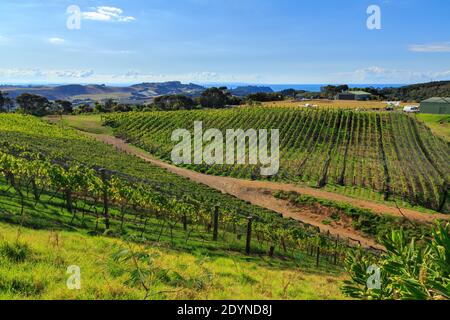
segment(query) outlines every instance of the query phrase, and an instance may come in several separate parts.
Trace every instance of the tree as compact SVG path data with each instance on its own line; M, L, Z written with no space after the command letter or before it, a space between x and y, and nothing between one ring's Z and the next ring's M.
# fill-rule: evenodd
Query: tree
M114 109L117 108L118 104L112 99L107 99L103 103L96 101L94 107L94 111L98 113L108 113L113 112Z
M12 99L8 97L8 93L4 92L2 93L0 90L0 113L5 112L11 112L13 107L14 107L14 103Z
M54 111L58 113L59 114L69 114L73 113L73 107L71 102L70 101L62 100L56 100L53 105Z
M115 107L117 106L117 103L112 99L107 99L104 104L104 109L105 111L103 112L108 112L106 113L112 112Z
M151 106L152 107L158 110L188 110L195 109L196 105L195 101L191 98L187 96L177 94L179 95L168 95L157 97L154 100Z
M4 110L5 108L7 112L11 112L13 110L14 106L14 100L6 96L4 104Z
M284 100L284 98L283 94L279 93L266 93L260 92L262 93L257 93L248 95L245 99L249 102L265 102L276 101L280 101Z
M6 98L0 90L0 113L5 112L6 112L6 109L4 109L5 101Z
M349 86L347 85L341 85L337 86L329 85L321 88L321 92L323 97L330 99L332 99L339 93L345 92L349 90Z
M208 89L204 91L199 99L200 105L204 108L224 108L228 103L230 95L229 92L227 95L227 91L226 88L218 88L214 87Z
M74 112L78 114L86 113L90 113L94 112L94 108L87 104L82 104L84 105L81 105L77 108L76 108Z
M300 93L296 90L291 88L292 89L287 89L283 90L280 92L283 96L291 98L295 98L297 94L298 93Z
M112 112L129 112L133 110L133 107L131 105L127 104L115 104L112 108Z
M16 98L16 102L19 104L19 112L21 113L28 114L36 116L45 116L50 109L50 102L44 97L37 95L30 94L24 93Z
M349 91L349 86L347 85L339 85L341 86L337 86L336 89L337 93L341 93Z
M223 108L229 105L238 105L242 103L241 99L232 95L226 87L222 87L218 88L214 87L212 88L206 89L198 99L200 105L204 108Z

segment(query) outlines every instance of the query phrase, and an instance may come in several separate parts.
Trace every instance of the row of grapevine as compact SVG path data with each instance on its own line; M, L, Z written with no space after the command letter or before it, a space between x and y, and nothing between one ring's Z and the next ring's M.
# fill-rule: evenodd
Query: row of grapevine
M115 128L117 134L153 153L170 161L170 152L175 144L171 140L172 130L179 128L192 130L194 121L203 121L204 130L211 128L216 128L224 132L228 129L280 129L280 172L269 179L289 182L298 182L320 187L338 185L377 192L386 199L401 199L413 205L418 205L448 213L448 189L450 176L449 159L450 150L448 144L433 135L429 129L413 118L399 113L369 112L360 112L352 110L303 110L292 108L255 108L212 110L112 114L105 116L105 123ZM267 179L259 174L258 166L247 165L237 165L189 166L189 168L210 174L234 176L240 178Z
M174 229L181 228L186 234L186 242L194 234L213 232L214 241L220 237L224 240L230 241L229 234L235 234L237 240L246 237L246 253L256 247L272 256L276 247L282 254L295 256L298 251L316 255L318 263L324 258L335 263L341 263L349 244L324 234L312 226L302 224L297 221L258 215L253 212L239 212L223 204L218 205L204 201L199 201L188 196L170 196L165 192L169 187L114 171L90 167L79 163L68 163L52 160L43 155L24 151L19 147L10 145L8 150L4 147L0 149L0 174L21 200L23 215L26 193L31 192L36 203L42 201L42 195L50 195L63 199L66 211L72 215L71 224L78 219L77 215L90 216L96 220L95 231L108 230L120 234L127 226L142 236L146 234L149 224L158 222L161 228L159 238L165 230L173 240Z

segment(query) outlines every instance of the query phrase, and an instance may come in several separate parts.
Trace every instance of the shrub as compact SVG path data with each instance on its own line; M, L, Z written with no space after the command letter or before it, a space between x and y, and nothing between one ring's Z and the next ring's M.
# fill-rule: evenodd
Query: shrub
M31 256L32 252L32 251L29 246L25 243L24 243L17 241L13 243L10 243L5 241L0 244L0 256L4 257L9 260L16 263L24 262L26 260Z
M345 294L353 298L373 300L385 300L389 299L404 300L450 300L450 224L443 226L438 223L433 229L431 239L424 239L425 245L418 245L416 239L407 242L404 230L394 231L389 235L380 240L388 252L378 259L365 255L358 251L350 252L346 260L346 270L350 273L351 280L346 282L342 289ZM367 270L372 265L376 265L380 271L381 287L374 289L369 289L366 282L370 275Z

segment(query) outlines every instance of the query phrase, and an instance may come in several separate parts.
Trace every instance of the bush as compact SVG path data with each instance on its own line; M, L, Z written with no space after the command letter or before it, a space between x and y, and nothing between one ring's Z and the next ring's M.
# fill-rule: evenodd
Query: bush
M28 259L31 255L32 251L29 246L25 243L24 243L17 241L13 243L10 243L5 241L0 244L0 255L10 261L17 263L23 262Z
M16 274L11 273L7 274L0 274L0 292L8 292L10 293L28 297L35 296L40 294L44 291L45 287L44 283L38 280L33 279L33 277L28 275L26 276L19 276Z
M450 224L443 226L437 223L432 232L431 239L422 238L424 245L418 245L416 238L408 242L403 230L392 231L390 235L380 239L388 252L378 259L365 255L359 251L349 252L346 261L346 268L352 280L346 282L342 289L344 293L350 297L359 299L378 300L394 299L399 300L450 300ZM370 276L368 272L370 266L379 267L381 284L378 288L370 289L367 284Z

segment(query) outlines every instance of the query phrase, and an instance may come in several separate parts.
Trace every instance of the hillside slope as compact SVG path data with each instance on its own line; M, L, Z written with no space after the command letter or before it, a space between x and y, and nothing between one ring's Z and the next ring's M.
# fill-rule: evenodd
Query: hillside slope
M322 251L319 268L312 252L291 250L291 241L283 241L289 251L282 251L277 242L273 257L267 254L266 242L261 236L261 230L255 229L256 240L252 243L252 255L244 256L245 239L240 225L229 218L228 212L246 212L267 217L274 222L281 219L276 215L167 172L84 136L70 129L48 124L36 118L17 115L1 115L0 120L0 230L0 298L13 299L143 299L145 295L150 299L327 299L343 298L338 290L343 279L342 267L329 258L333 251ZM128 175L117 171L108 184L109 222L103 217L104 203L97 197L105 185L93 185L92 171L86 171L73 162L69 157L114 168L124 167L137 178L142 176L158 181L158 186L146 179L147 186L137 184L134 189L120 188L116 181ZM220 236L217 241L212 240L208 225L210 212L201 207L189 215L185 230L177 210L191 196L201 197L203 206L209 201L220 204ZM66 272L69 266L80 266L82 280L81 290L68 290L65 285L68 276ZM147 188L162 192L159 198L143 198L134 204L125 196L132 191L136 197ZM131 254L137 256L139 268L144 271L146 291L141 281L132 276L137 267L132 259L123 259ZM89 187L81 190L74 185L90 180ZM174 207L162 209L167 198ZM174 192L182 192L183 196L174 201ZM101 234L125 239L101 238ZM68 198L66 188L75 188ZM64 180L75 173L73 181ZM170 189L161 190L170 181ZM342 263L342 251L336 261ZM55 187L61 182L65 190ZM158 199L157 208L150 205ZM316 241L314 236L303 241ZM254 228L261 222L255 219ZM120 199L117 192L125 193ZM62 162L70 167L60 167ZM234 229L226 221L234 223ZM340 250L333 242L333 248ZM274 225L268 227L273 232Z
M438 82L433 82L418 84L409 85L398 88L386 88L378 91L383 96L389 100L411 101L415 101L419 102L423 100L428 99L432 97L450 97L450 81L436 81Z
M34 94L43 96L50 100L68 100L78 104L83 103L87 103L109 99L113 99L123 103L145 103L157 96L173 94L184 94L190 96L198 96L206 89L201 86L193 84L183 84L177 81L170 82L154 83L145 83L128 86L85 85L74 84L72 85L50 86L0 86L0 90L8 94L11 98L15 98L21 94L26 93Z
M116 261L114 257L117 253L130 248L137 253L147 253L151 258L152 264L148 265L145 261L139 262L139 267L151 273L145 283L151 288L148 299L155 300L239 299L254 299L258 300L277 299L327 300L344 298L339 289L346 277L342 274L316 271L307 267L298 268L290 262L264 260L257 258L250 258L231 253L213 252L200 249L191 253L149 243L138 244L105 237L93 237L81 232L22 229L17 243L18 227L0 222L0 300L6 299L105 300L142 300L147 294L140 283L131 283L131 273L135 268L131 262ZM81 290L69 290L66 284L70 276L67 272L69 266L79 266L81 273Z
M116 114L106 116L106 123L115 128L116 135L170 162L171 152L175 145L171 140L172 131L179 128L185 128L193 132L194 121L203 121L203 129L216 128L224 132L228 129L280 129L280 171L271 180L293 183L304 183L313 187L342 189L345 193L361 195L367 194L381 201L388 199L400 199L412 205L418 205L444 212L449 211L448 188L450 179L449 160L450 148L444 141L434 136L427 127L413 118L399 113L388 113L317 110L304 110L281 108L241 108L229 110L216 110L164 113L165 112ZM187 165L187 168L214 175L222 175L253 180L266 178L260 175L260 166L250 165L247 158L245 165Z

